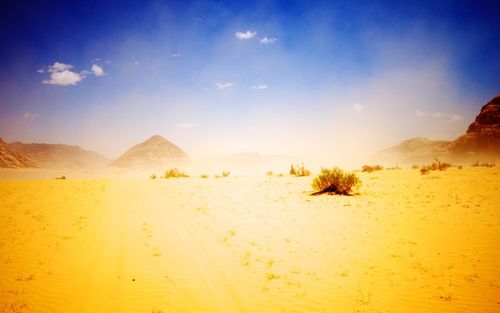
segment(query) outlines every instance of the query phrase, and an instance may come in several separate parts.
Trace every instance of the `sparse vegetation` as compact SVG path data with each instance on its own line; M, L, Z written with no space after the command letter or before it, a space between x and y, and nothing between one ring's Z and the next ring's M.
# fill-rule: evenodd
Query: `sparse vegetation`
M60 180L65 180L66 178L66 176L61 176L59 177L54 178Z
M230 175L230 171L224 171L219 175L215 175L215 178L222 178L229 177Z
M176 168L172 168L167 170L162 178L168 179L169 178L175 178L190 177L186 173Z
M429 174L432 171L437 171L435 170L443 171L450 167L451 165L450 163L442 162L437 159L436 160L436 161L429 165L425 165L421 167L420 172L423 175Z
M312 181L312 186L315 191L312 195L317 195L325 193L333 194L346 195L350 195L354 188L360 187L361 182L357 175L353 172L345 172L341 169L337 167L331 169L327 169L323 168L318 176Z
M150 177L150 179L154 180L155 179L158 177L153 173Z
M269 177L273 176L273 172L272 171L268 171L267 173L266 171L266 176L270 176Z
M203 174L199 177L204 179L209 178L209 175L205 174Z
M367 165L363 165L362 168L362 172L366 172L370 173L374 171L378 171L383 169L383 166L379 165L372 165L374 166Z
M417 164L413 164L411 167L411 169L419 169L420 167L421 166Z
M401 168L398 164L392 167L388 167L387 170L400 170Z
M495 166L495 164L484 163L480 163L476 161L475 163L470 166L475 167L490 167L490 168Z
M297 164L295 167L293 164L291 165L290 174L298 177L310 176L311 175L311 171L305 168L304 164L303 163L300 165Z

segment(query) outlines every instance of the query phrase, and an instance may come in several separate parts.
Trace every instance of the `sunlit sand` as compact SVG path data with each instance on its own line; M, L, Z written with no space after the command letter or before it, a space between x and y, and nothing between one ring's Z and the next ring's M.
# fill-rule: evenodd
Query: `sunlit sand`
M311 178L251 176L200 179L196 177L175 179L72 179L0 180L0 312L498 312L500 308L500 254L499 167L467 167L422 175L416 170L387 170L359 174L363 184L355 196L311 196Z

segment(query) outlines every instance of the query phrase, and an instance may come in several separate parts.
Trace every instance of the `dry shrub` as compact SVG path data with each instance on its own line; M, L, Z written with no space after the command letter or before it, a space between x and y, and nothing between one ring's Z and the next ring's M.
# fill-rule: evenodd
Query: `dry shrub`
M273 176L273 172L271 171L269 171L265 173L266 175L267 176L272 177Z
M431 172L429 171L437 171L435 170L443 171L450 167L451 165L450 163L442 162L436 159L436 161L429 165L425 165L421 167L420 171L422 175L426 175L427 174Z
M189 177L185 172L181 171L180 170L176 168L171 168L173 169L168 169L165 173L163 177L164 178L168 179L169 178L176 178Z
M372 165L374 166L367 165L363 165L362 168L362 172L366 172L370 173L374 171L382 170L383 168L383 166L379 165Z
M150 179L154 180L155 179L158 177L154 174L153 173L150 177Z
M209 177L209 175L205 174L203 174L199 177L205 179Z
M311 171L305 168L304 164L303 163L300 165L297 164L295 167L293 164L291 165L290 174L291 175L299 177L311 176Z
M495 164L483 163L480 164L480 163L476 161L475 163L470 166L475 167L490 167L490 168L495 166Z
M61 177L57 177L54 179L65 180L66 178L66 176L59 176Z
M323 168L318 176L313 180L312 185L313 188L316 192L312 194L315 195L326 193L344 195L349 195L353 189L360 186L361 182L357 175L352 172L345 172L341 169L337 167L331 169L327 169Z

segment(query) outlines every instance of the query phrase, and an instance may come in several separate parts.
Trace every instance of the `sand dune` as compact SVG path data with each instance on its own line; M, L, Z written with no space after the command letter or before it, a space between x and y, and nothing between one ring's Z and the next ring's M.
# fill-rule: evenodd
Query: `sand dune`
M123 179L43 180L0 181L0 312L497 312L500 307L500 252L498 248L500 219L499 167L452 169L423 176L416 170L388 170L362 175L363 185L359 194L351 197L327 196L309 197L311 178L271 177L233 177L222 179L173 179L169 180Z

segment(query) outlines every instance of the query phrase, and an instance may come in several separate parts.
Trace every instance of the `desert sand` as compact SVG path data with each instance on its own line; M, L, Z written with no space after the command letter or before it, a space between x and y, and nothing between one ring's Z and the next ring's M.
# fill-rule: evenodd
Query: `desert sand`
M385 170L372 173L359 173L363 184L355 196L310 196L312 178L249 176L221 178L143 179L2 179L0 183L0 312L357 312L500 312L500 168L467 167L462 169L453 168L423 176L416 170Z

